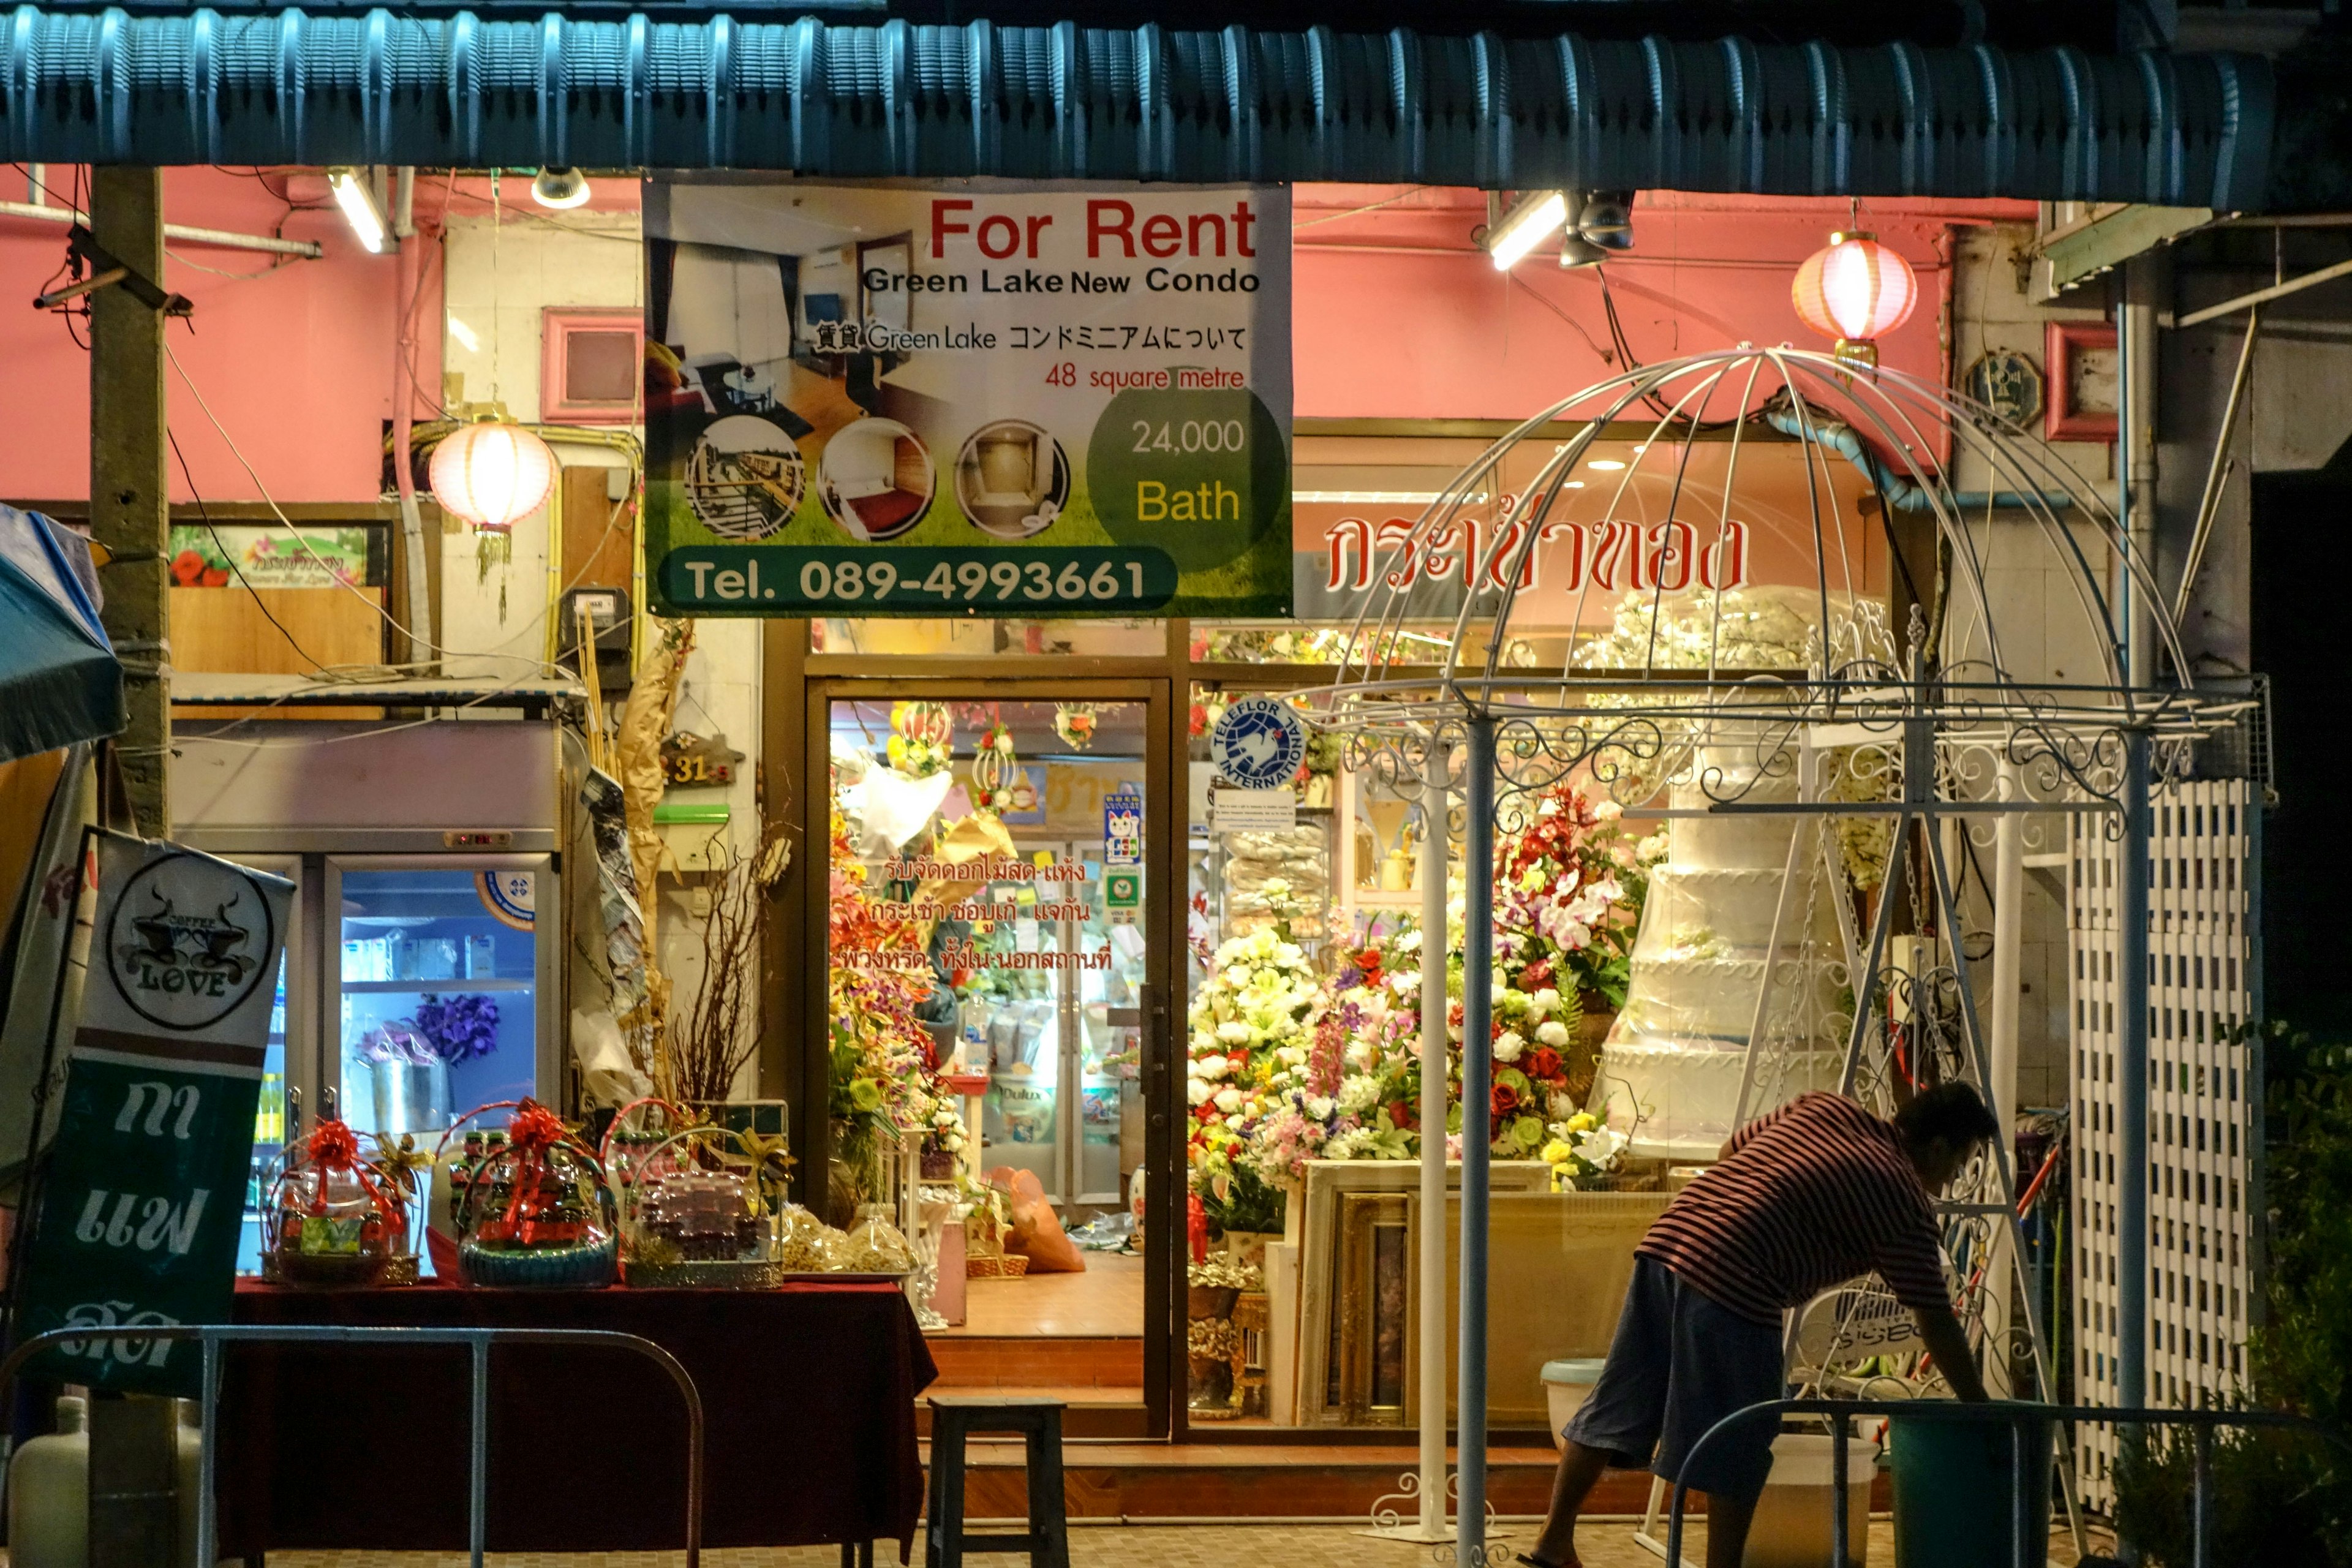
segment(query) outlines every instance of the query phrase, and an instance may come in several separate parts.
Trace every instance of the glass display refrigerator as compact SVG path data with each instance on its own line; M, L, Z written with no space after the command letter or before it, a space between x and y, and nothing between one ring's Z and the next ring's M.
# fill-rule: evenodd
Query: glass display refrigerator
M262 1240L259 1212L289 1134L289 1114L300 1104L301 1093L294 1088L300 1052L289 1052L289 1041L310 1039L314 993L300 978L308 950L300 938L307 926L300 857L241 855L232 858L255 870L285 878L295 884L296 890L277 973L237 1257L239 1273L259 1272Z
M1063 1206L1117 1207L1128 1200L1127 1176L1141 1163L1140 1055L1144 945L1139 925L1112 922L1105 900L1101 844L1019 841L1023 858L1085 867L1085 881L1052 884L1027 882L990 884L984 900L1066 910L1051 919L1026 914L1001 923L986 941L1020 952L1097 953L1108 949L1107 968L992 969L987 993L966 995L957 1012L965 1060L986 1063L990 1084L982 1100L984 1167L1008 1165L1034 1172L1048 1196Z
M322 1113L341 1116L369 1147L372 1134L407 1135L427 1155L451 1122L477 1106L529 1096L561 1103L558 886L551 855L239 855L237 862L294 879L299 889L278 980L239 1251L239 1272L258 1272L262 1248L261 1211L285 1148Z
M360 1133L407 1134L427 1153L453 1118L480 1103L530 1095L561 1104L563 1005L558 749L553 725L540 720L389 724L326 721L208 726L194 721L174 734L173 837L297 885L276 993L239 1257L241 1272L260 1268L262 1206L285 1148L330 1110L345 1116Z
M359 1133L410 1134L425 1149L457 1119L478 1105L556 1095L555 970L561 948L548 925L556 908L550 856L329 856L324 864L325 899L335 915L328 970L327 1084L334 1089L339 1112Z

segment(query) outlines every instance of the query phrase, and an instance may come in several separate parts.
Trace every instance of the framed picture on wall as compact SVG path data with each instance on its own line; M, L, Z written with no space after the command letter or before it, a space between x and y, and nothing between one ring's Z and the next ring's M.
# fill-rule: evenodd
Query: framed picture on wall
M2044 421L2045 438L2053 440L2115 440L2118 433L2119 391L2119 353L2115 326L2102 321L2051 321L2045 329L2045 360L2048 387Z
M634 420L643 374L643 315L635 309L551 307L543 310L541 418L551 423L627 424Z

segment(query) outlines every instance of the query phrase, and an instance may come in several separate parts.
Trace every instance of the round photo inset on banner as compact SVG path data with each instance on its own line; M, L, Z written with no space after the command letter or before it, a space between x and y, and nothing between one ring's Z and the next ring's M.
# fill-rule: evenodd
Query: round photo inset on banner
M931 458L919 438L905 426L894 420L869 416L845 426L829 437L818 465L817 495L832 519L855 539L871 543L898 538L915 527L928 511L937 487Z
M719 538L736 542L756 541L774 533L789 521L805 495L806 466L798 447L782 427L754 415L733 415L718 419L703 430L689 458L684 480L688 501L698 521Z
M965 516L982 532L1001 540L1021 540L1039 534L1055 523L1069 499L1071 468L1060 443L1040 426L1023 420L1004 419L982 426L967 439L958 458L955 473L956 499Z

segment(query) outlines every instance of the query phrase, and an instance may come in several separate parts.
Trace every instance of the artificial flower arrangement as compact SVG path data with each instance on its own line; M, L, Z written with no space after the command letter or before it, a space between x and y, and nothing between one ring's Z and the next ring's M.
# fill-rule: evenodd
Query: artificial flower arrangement
M1584 1006L1614 1011L1622 1007L1630 980L1630 963L1651 868L1667 852L1664 833L1635 844L1619 826L1622 808L1613 800L1591 801L1578 786L1563 783L1536 798L1528 826L1504 847L1497 859L1496 902L1497 962L1524 970L1535 987L1573 988Z
M1549 1140L1540 1151L1540 1158L1551 1167L1553 1191L1589 1190L1604 1186L1616 1167L1628 1142L1627 1134L1604 1125L1592 1112L1580 1110L1564 1121L1551 1123Z
M870 1159L882 1142L929 1128L941 1107L952 1108L937 1081L931 1038L918 1012L935 988L920 925L886 912L866 890L866 868L856 858L845 817L836 809L832 817L833 843L829 918L832 952L868 954L873 963L832 964L829 969L830 1068L829 1116L845 1130L844 1146Z
M927 777L947 770L950 764L951 717L947 707L932 701L901 701L894 703L890 714L891 735L886 744L886 755L892 769L913 779Z
M963 1118L951 1099L939 1099L927 1121L920 1151L922 1176L928 1180L943 1180L957 1174L959 1158L967 1147L969 1135Z
M1056 703L1053 724L1055 734L1075 751L1085 751L1090 747L1098 727L1098 712L1096 705L1086 703Z
M1269 1206L1264 1187L1269 1176L1254 1145L1280 1074L1284 1090L1307 1059L1316 1019L1324 1003L1322 988L1301 946L1288 937L1286 921L1223 942L1189 1015L1191 1043L1187 1091L1191 1118L1190 1150L1196 1187L1221 1229L1253 1228L1238 1222L1237 1205L1255 1219Z
M1026 782L1018 766L1013 731L1000 717L992 721L978 742L969 769L972 804L976 810L1001 814L1016 808L1015 785Z
M496 1048L499 1010L495 999L476 993L449 995L426 994L414 1016L416 1030L433 1046L437 1055L453 1065L485 1057Z
M1297 1186L1315 1159L1418 1159L1420 1151L1422 932L1409 924L1340 948L1334 971L1318 984L1281 921L1219 946L1193 1010L1189 1088L1194 1187L1219 1228L1271 1229L1282 1191ZM1618 811L1565 785L1540 798L1528 829L1503 845L1497 866L1487 1146L1496 1158L1537 1159L1577 1117L1591 1072L1576 1046L1586 996L1605 1006L1623 997L1623 971L1647 886L1646 868L1663 854L1663 841L1633 845L1616 826ZM1444 943L1448 1005L1449 1148L1458 1152L1463 1128L1459 1089L1463 1050L1463 909L1454 902Z

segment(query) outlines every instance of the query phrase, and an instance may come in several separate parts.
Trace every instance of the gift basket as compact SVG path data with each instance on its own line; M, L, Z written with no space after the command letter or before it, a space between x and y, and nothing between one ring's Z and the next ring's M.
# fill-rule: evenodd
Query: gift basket
M615 1203L597 1156L548 1107L530 1099L479 1107L456 1121L443 1137L435 1165L446 1170L450 1237L435 1233L436 1267L452 1252L457 1279L467 1285L525 1288L596 1288L614 1283L619 1264ZM501 1108L511 1112L502 1131L467 1125ZM453 1158L450 1144L463 1137Z
M626 1179L618 1181L625 1282L635 1287L763 1289L780 1284L788 1270L774 1244L776 1218L784 1204L785 1163L781 1139L766 1140L757 1134L704 1124L679 1128L657 1144L638 1148Z
M679 1151L675 1135L705 1121L689 1109L660 1096L647 1096L624 1105L610 1121L598 1148L599 1159L618 1199L637 1180L678 1169Z
M415 1190L404 1167L363 1156L356 1133L340 1119L320 1121L302 1141L289 1147L263 1208L263 1274L271 1282L314 1288L345 1288L415 1282L417 1273L409 1222Z

